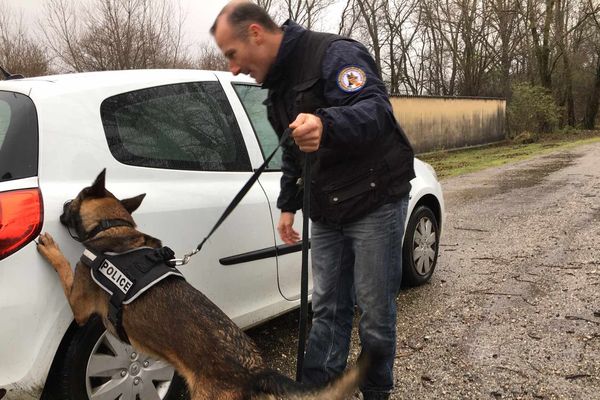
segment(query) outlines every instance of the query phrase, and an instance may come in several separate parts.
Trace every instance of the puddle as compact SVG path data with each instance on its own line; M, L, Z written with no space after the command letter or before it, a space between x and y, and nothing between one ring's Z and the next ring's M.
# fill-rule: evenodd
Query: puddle
M532 187L541 184L546 177L555 172L565 168L573 164L580 155L573 153L561 153L543 157L536 165L526 169L510 170L504 172L483 180L481 185L476 187L463 189L456 193L458 200L463 201L475 200L502 194L517 189L522 189Z

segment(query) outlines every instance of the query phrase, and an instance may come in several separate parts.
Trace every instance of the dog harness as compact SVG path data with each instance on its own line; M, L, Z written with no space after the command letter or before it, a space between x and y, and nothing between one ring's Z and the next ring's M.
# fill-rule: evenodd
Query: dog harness
M122 253L107 252L102 254L86 248L80 260L91 269L91 278L105 291L110 295L108 319L115 327L120 339L124 342L130 343L122 323L122 316L123 304L129 304L153 286L164 279L170 277L184 278L180 271L171 265L168 261L174 258L174 253L169 247L156 248L142 247Z

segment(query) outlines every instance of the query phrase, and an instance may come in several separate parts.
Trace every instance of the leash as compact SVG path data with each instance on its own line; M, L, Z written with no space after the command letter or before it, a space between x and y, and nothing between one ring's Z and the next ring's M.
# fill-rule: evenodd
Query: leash
M310 246L309 239L310 194L311 178L311 169L312 153L305 153L304 177L303 210L302 252L301 277L301 303L299 321L299 326L297 356L296 381L301 383L306 341L308 312L308 250Z
M303 188L303 222L302 245L301 284L301 291L300 295L301 299L299 324L296 377L296 381L301 382L302 368L303 368L307 329L308 309L308 251L310 246L309 235L311 165L312 155L306 152L305 158ZM235 208L257 180L274 156L277 151L290 136L291 131L288 127L282 135L277 146L250 178L230 203L220 217L206 237L202 241L194 250L184 255L183 259L173 259L169 261L175 266L179 266L187 264L194 255L198 253L206 242Z
M181 266L186 264L190 261L191 257L198 253L206 242L224 221L236 207L264 171L275 154L289 136L291 131L288 127L282 135L278 144L271 154L267 157L263 163L254 173L236 195L224 211L209 233L194 250L184 255L184 257L180 259L173 259L169 261L175 266Z

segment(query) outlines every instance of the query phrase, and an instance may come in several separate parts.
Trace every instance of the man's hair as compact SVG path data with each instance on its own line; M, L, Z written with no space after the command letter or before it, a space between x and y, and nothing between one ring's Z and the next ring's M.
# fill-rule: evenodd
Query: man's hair
M274 32L278 30L278 26L264 9L256 4L249 2L234 2L236 3L231 3L223 8L217 17L214 23L210 29L210 33L214 36L220 16L224 16L234 31L239 38L247 38L247 29L250 24L257 23L270 32Z

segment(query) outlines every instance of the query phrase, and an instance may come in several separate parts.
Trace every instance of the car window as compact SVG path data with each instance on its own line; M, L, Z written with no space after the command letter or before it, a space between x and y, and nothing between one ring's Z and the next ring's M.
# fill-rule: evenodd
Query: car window
M38 129L36 108L30 98L22 94L0 90L0 182L36 176L38 167Z
M8 131L8 127L10 120L11 111L7 101L3 100L0 100L0 147L4 141L6 137L6 131Z
M110 151L117 160L126 164L147 167L174 169L213 171L247 171L251 169L248 155L238 125L223 89L218 82L196 82L161 86L120 94L104 100L101 106L101 116Z
M266 106L263 104L267 96L267 91L256 85L244 84L234 84L234 87L244 107L253 127L265 159L278 146L279 139L267 118ZM282 161L281 149L279 149L267 167L270 170L280 170Z
M7 135L7 131L9 126L9 124L11 117L11 110L9 105L7 101L0 100L0 147L1 147Z

